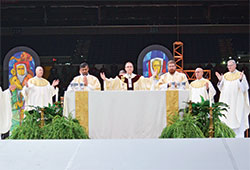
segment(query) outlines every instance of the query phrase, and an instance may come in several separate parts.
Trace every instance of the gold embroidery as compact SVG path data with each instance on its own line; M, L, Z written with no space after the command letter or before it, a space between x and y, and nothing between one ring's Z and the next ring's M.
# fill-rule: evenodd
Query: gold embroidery
M202 80L194 81L190 84L193 88L201 88L205 86L207 82L208 84L209 81L205 79Z
M169 125L173 123L173 121L172 120L174 115L178 114L179 106L179 91L177 90L167 90L166 93L166 109L167 125Z
M50 83L45 79L43 78L37 79L39 78L32 78L29 80L29 84L30 83L36 86L46 86Z
M228 72L224 74L224 78L229 81L233 81L239 79L240 77L240 72L233 73L229 72Z
M88 93L87 91L81 92L83 91L77 91L75 94L75 104L76 118L79 122L81 126L85 128L87 133L89 134L88 117Z

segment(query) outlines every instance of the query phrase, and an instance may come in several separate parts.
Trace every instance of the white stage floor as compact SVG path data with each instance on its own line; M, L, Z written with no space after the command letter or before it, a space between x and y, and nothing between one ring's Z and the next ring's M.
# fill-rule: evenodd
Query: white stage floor
M160 169L163 170L167 169L174 170L250 170L250 139L243 139L143 139L113 140L39 140L0 140L0 170L7 170L80 170L126 170L130 169L135 170L156 170Z

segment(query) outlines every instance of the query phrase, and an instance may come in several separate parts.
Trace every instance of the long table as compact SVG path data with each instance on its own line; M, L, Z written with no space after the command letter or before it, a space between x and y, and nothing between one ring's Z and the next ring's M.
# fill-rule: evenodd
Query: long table
M128 138L158 138L169 120L170 115L177 113L178 109L184 108L189 98L189 90L168 90L166 91L92 91L88 92L84 91L69 91L65 93L64 100L64 115L67 116L72 115L72 117L78 119L80 123L86 130L90 138L99 139Z

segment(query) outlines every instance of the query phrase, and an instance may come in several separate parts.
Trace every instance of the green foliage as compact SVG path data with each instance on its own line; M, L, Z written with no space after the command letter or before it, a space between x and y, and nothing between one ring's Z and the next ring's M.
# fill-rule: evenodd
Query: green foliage
M197 119L197 120L199 123L198 127L202 130L203 134L207 137L208 135L209 121L208 117L209 113L209 101L204 101L203 98L201 103L192 103L192 115L194 115ZM189 113L189 110L188 111Z
M58 115L61 116L63 116L63 108L60 102L55 103L57 104L52 105L48 104L50 105L47 107L42 108L44 109L45 119L47 116L48 120L50 118L52 118Z
M183 120L178 116L172 119L174 123L164 128L160 137L161 138L182 138L205 137L209 137L209 125L210 121L209 117L210 117L209 113L210 109L209 102L207 99L206 102L202 96L201 98L201 102L197 103L188 103L192 105L192 108L188 107L184 109L180 110L180 112L184 112ZM212 104L213 122L214 133L214 137L232 138L236 136L235 135L234 131L225 124L221 122L220 117L225 116L222 112L223 111L227 111L228 105L224 103L220 102ZM198 128L200 130L197 130L197 126Z
M26 115L21 126L17 126L12 132L10 137L8 138L13 139L41 139L43 135L43 132L41 128L40 127L40 121L38 121L36 114L30 114L27 112L25 112L25 116Z
M235 132L224 123L219 121L216 121L214 125L215 126L214 135L215 138L235 138L236 135Z
M197 125L197 118L188 113L184 113L183 119L179 118L181 117L177 115L174 119L175 120L174 123L168 126L163 130L161 135L160 138L204 138L204 136L202 132L198 126Z
M40 107L34 107L34 109L25 113L25 118L24 118L21 126L17 126L12 132L10 137L8 138L13 139L89 139L89 138L86 132L76 119L72 119L71 117L67 118L63 116L63 110L61 106L62 105L55 104L54 105L42 108ZM44 113L45 125L41 128L41 111L42 109Z
M193 116L197 117L197 121L200 122L197 124L202 131L205 137L209 137L209 121L210 123L209 116L210 109L209 102L208 100L204 100L204 99L201 95L201 102L194 103L190 103L192 104L192 109L191 111ZM221 102L217 102L212 104L213 122L213 123L217 122L221 122L219 117L226 116L220 112L225 111L227 111L227 108L230 107L226 104ZM189 113L189 107L185 108L187 109Z
M43 127L43 131L44 135L43 134L44 139L89 139L88 135L87 134L80 124L78 122L76 119L69 118L63 117L57 115L53 118L52 122Z
M29 111L30 114L35 114L40 120L40 116L42 109L44 113L44 117L45 123L50 123L52 120L56 115L63 116L63 108L60 102L58 102L52 105L50 103L48 107L44 107L42 108L38 106L31 106L35 109Z

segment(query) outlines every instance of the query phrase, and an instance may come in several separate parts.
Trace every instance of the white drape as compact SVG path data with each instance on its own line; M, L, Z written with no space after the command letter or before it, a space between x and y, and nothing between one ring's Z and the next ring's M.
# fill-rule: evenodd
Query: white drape
M11 104L11 94L9 90L10 89L3 91L2 90L0 86L0 134L3 133L5 133L9 131L11 126L12 115Z
M121 138L158 138L166 124L166 91L95 91L89 91L88 94L89 134L90 138L96 139ZM67 116L71 113L74 119L75 117L75 91L69 91L65 92L64 99L64 115ZM179 98L175 100L177 100L179 104L179 109L185 107L187 102L189 98L189 90L179 90Z

